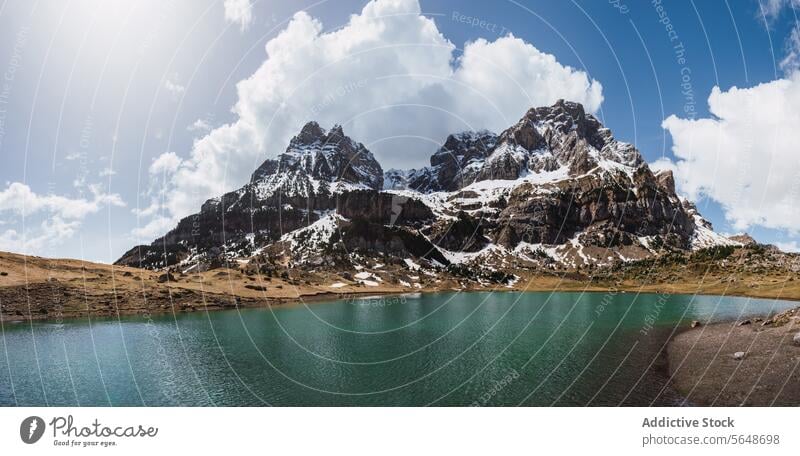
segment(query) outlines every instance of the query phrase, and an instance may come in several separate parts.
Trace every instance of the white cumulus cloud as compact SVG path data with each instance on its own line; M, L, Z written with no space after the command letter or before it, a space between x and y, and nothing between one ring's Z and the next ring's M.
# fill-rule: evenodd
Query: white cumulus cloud
M589 112L596 112L603 100L601 83L589 79L586 73L560 64L553 55L543 53L530 44L510 34L490 42L482 38L467 44L453 77L455 84L447 84L454 111L464 116L469 123L496 131L511 126L529 107L549 105L560 98L582 102Z
M165 173L170 174L174 173L178 168L182 161L175 152L166 152L155 158L149 168L149 173L156 175Z
M98 212L105 205L120 206L125 205L118 194L108 194L103 192L99 186L89 186L92 193L92 199L80 198L73 198L52 194L43 195L35 193L27 184L15 182L8 185L6 189L0 191L0 213L8 211L21 215L29 216L44 211L57 215L65 219L81 219L90 214Z
M663 127L669 131L673 140L674 163L658 163L659 167L674 168L677 187L691 199L707 196L721 204L727 218L736 229L743 230L755 225L797 233L800 222L800 151L797 146L800 140L800 74L744 89L734 87L727 91L714 87L708 101L712 118L689 120L672 116L663 121Z
M140 242L148 242L164 234L172 228L174 228L174 222L171 218L162 216L159 215L151 219L143 226L138 226L132 230L132 234L135 239Z
M227 21L239 25L241 30L244 31L249 27L253 20L253 6L250 0L224 0L224 16Z
M305 12L296 13L283 31L265 45L265 61L251 76L237 84L238 100L233 108L237 120L212 130L196 141L188 157L184 157L167 182L164 205L173 220L198 210L203 201L243 185L259 163L284 151L290 138L308 121L315 120L325 127L341 123L347 135L366 144L385 168L426 165L429 155L451 132L485 128L498 131L513 124L532 106L550 105L561 97L583 103L589 112L595 112L603 101L602 86L582 71L560 64L556 58L511 35L490 42L482 39L465 44L460 57L456 57L456 46L442 35L433 20L421 14L418 0L378 0L367 3L359 14L352 15L344 27L325 33L322 24Z
M26 254L39 253L45 252L47 248L60 244L72 237L80 227L80 221L66 221L57 215L44 219L39 226L34 226L22 232L12 229L5 230L0 235L0 250L17 252Z
M50 194L44 195L35 193L27 184L13 182L0 192L0 215L25 216L26 224L18 229L8 228L0 234L0 250L30 254L44 252L46 248L59 244L73 237L79 229L84 218L91 214L99 212L102 208L110 206L125 207L124 203L118 194L104 193L99 185L89 185L92 198L72 198L60 195Z

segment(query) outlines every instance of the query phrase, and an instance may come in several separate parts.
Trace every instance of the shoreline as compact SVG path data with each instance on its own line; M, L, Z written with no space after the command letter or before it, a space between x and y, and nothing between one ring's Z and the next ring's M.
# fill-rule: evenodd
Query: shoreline
M445 291L488 292L512 291L525 292L641 293L668 295L706 295L788 301L800 301L800 282L789 276L768 273L753 275L720 271L697 274L693 267L674 277L661 274L636 272L601 276L572 272L538 272L523 270L513 271L517 281L510 285L484 282L453 275L419 274L413 285L397 278L409 274L408 270L391 266L363 269L371 280L360 280L340 271L322 270L289 270L279 274L255 274L245 268L222 268L190 273L173 273L67 259L52 259L0 252L0 321L57 320L86 317L207 311L237 308L252 308L322 302L354 296L387 295L409 293L433 293Z
M666 349L671 386L684 398L684 404L708 406L797 406L800 402L800 345L792 341L800 331L800 306L786 311L737 320L713 323L709 325L683 329L672 337Z
M160 303L165 299L152 297L150 301L156 301L157 305L146 307L133 307L102 309L76 309L61 314L39 313L12 315L6 313L7 305L0 305L0 322L6 323L27 322L61 322L92 317L105 317L159 315L245 309L292 306L307 304L321 304L332 301L352 298L365 299L371 296L400 296L410 294L431 294L447 292L484 293L525 292L548 293L605 293L628 294L702 296L745 298L791 302L800 302L800 298L791 297L781 298L760 295L699 293L645 289L631 287L617 288L613 287L605 288L594 286L584 288L576 287L552 288L544 287L521 287L514 286L498 288L432 288L414 289L381 287L376 289L360 288L349 288L345 291L315 290L294 296L272 297L258 297L234 295L220 295L209 292L200 292L197 301L202 304L186 305L186 289L174 287L177 291L166 299L171 302L167 305ZM693 328L685 328L674 334L674 339ZM717 322L707 327L731 323L729 322ZM564 279L569 285L577 283Z

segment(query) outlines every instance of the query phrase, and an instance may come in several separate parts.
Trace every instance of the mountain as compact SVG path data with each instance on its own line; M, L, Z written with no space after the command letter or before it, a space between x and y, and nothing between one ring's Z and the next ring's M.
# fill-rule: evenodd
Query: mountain
M670 171L653 172L634 146L620 141L580 104L560 100L552 106L531 109L516 123L498 135L485 131L449 135L440 149L431 156L428 168L383 171L373 155L361 144L346 136L339 125L326 131L314 122L307 123L278 158L264 161L244 187L204 203L199 212L180 221L178 226L151 244L132 248L116 263L154 269L174 266L186 270L236 264L270 273L293 268L356 270L370 262L409 271L420 270L436 274L460 274L483 280L513 280L516 271L580 270L606 267L670 253L720 246L738 246L743 243L718 235L692 204L677 195Z
M419 201L402 202L402 214L391 212L399 209L393 206L394 196L380 192L383 186L383 170L373 155L363 145L346 136L339 125L326 132L315 122L309 122L291 141L286 150L275 159L268 159L255 170L249 183L237 190L205 202L199 212L182 219L175 228L149 245L136 246L124 254L116 264L155 269L179 264L194 264L198 267L211 268L222 266L226 261L236 258L245 258L291 234L297 236L331 220L334 214L363 223L405 223L433 217L429 209ZM385 240L372 239L373 246L392 241L396 236L368 230L368 236L385 234ZM410 243L425 241L406 233L399 233ZM417 251L401 242L400 247Z

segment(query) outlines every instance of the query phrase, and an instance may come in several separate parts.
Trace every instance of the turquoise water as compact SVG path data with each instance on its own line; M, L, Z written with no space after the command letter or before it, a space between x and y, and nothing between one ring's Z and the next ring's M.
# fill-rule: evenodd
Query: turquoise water
M669 387L662 349L669 336L693 320L724 320L793 307L791 302L724 297L594 293L486 293L449 293L353 299L269 309L253 309L113 319L74 320L63 323L4 323L0 346L0 405L39 406L90 406L389 405L671 405L681 400Z

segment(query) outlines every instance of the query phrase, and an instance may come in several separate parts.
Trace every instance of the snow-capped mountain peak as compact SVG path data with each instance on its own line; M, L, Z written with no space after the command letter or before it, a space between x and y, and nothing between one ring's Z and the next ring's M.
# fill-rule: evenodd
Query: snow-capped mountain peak
M341 126L337 125L327 132L315 122L309 122L301 130L299 134L292 138L286 150L275 159L267 159L253 174L251 181L259 190L259 194L263 199L282 189L286 196L310 196L321 191L335 191L340 188L379 190L383 187L383 172L372 153L361 144L346 136Z
M636 147L616 140L609 129L604 127L595 116L586 113L581 104L560 100L551 106L531 109L516 123L498 135L487 131L464 132L448 136L444 144L431 158L431 165L425 168L407 171L402 174L396 171L386 178L421 192L453 191L464 188L476 182L490 180L516 180L526 175L535 174L546 176L563 169L573 178L593 171L615 174L619 171L631 177L637 168L645 164Z

